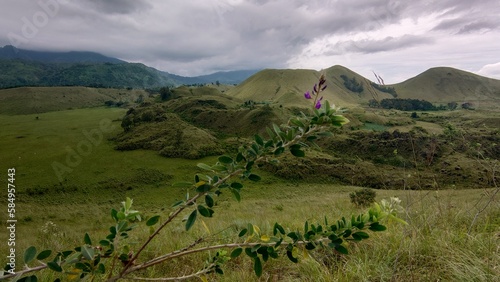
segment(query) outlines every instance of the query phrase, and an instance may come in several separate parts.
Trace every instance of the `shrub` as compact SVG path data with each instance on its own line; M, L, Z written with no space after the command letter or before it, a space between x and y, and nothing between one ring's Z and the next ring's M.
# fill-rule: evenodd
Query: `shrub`
M357 191L350 193L351 204L352 203L359 207L365 207L369 206L375 202L376 192L372 189L368 188L364 188Z

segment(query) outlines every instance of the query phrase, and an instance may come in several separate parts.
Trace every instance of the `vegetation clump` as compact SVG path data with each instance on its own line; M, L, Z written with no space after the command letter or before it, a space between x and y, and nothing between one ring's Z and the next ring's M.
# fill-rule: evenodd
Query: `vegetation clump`
M371 205L375 202L376 192L372 189L368 188L365 188L358 190L349 194L350 200L355 206L360 207L366 207Z

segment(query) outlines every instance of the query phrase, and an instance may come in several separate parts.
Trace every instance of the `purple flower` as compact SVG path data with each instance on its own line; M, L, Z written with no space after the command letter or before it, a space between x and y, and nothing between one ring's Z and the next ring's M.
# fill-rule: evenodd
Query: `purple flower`
M315 107L316 109L320 109L321 107L321 101L323 98L322 96L316 103Z
M317 88L317 84L315 84L313 88L313 92L316 93L318 93Z
M309 91L308 91L304 93L304 97L307 99L312 99L311 95Z

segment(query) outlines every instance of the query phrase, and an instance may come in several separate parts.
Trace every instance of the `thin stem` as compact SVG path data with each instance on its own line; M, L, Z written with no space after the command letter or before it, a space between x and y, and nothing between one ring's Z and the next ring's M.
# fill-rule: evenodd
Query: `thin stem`
M2 276L0 276L0 280L8 279L11 278L15 277L19 277L26 274L33 272L42 270L47 268L47 264L43 264L41 265L33 268L29 268L18 272L13 273L15 274L10 274Z

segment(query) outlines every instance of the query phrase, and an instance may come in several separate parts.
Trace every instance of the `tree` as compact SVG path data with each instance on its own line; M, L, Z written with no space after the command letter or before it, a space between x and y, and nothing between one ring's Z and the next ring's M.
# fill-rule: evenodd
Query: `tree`
M172 98L173 98L173 93L169 87L161 87L159 93L160 91L160 96L162 101L166 101Z
M455 102L449 102L447 105L449 110L455 110L458 106L459 105Z

